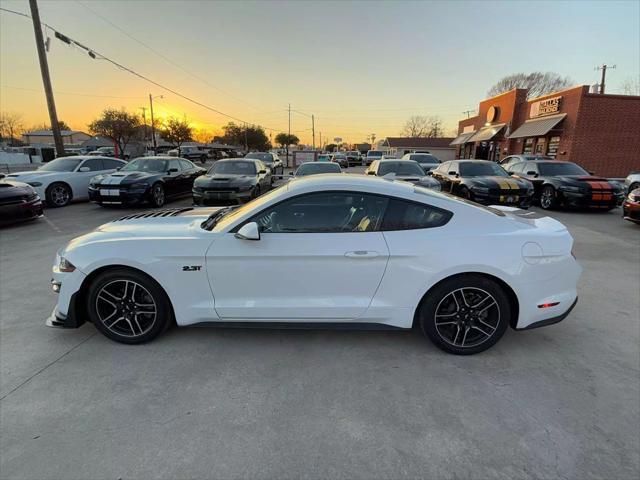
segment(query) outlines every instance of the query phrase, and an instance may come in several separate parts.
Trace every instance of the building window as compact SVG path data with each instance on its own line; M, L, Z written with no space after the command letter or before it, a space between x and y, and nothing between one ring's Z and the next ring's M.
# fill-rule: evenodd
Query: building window
M535 150L535 154L538 155L545 155L546 138L540 136L537 140Z
M559 148L560 138L559 136L554 136L549 139L548 150L547 155L553 158L556 158L557 154Z
M525 140L523 150L523 154L531 154L533 151L534 138L528 138L526 139Z

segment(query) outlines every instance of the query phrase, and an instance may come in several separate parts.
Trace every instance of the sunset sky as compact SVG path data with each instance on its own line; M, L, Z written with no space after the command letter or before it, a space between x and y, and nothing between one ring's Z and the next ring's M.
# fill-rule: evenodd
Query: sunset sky
M640 1L610 2L318 2L108 1L39 1L42 21L98 52L202 103L239 118L277 131L287 131L287 103L295 110L316 116L316 142L321 131L323 138L342 137L345 141L360 142L373 132L379 138L397 135L410 115L437 115L443 119L447 134L451 134L465 110L474 109L496 79L515 72L552 71L571 77L578 84L597 84L600 73L593 68L604 62L618 66L607 75L608 93L616 93L624 80L640 76ZM153 104L159 117L186 115L196 127L217 131L230 119L182 99L53 38L48 57L59 117L80 131L106 107L123 107L141 112L140 107L148 105L148 93L165 96ZM20 113L26 126L48 122L31 21L2 11L0 15L0 111ZM292 129L303 141L311 143L311 118L295 111L292 115ZM29 13L27 0L1 0L1 7Z

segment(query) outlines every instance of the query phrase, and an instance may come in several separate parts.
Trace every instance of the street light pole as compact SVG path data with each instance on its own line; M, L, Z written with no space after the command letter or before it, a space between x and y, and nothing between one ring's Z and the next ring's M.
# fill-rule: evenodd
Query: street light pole
M44 41L42 33L42 28L39 15L37 0L29 0L29 2L33 24L36 44L41 72L47 103L51 126L56 152L56 156L60 157L65 155L64 147L59 126L51 82L46 54L44 47Z
M162 94L161 96L153 97L150 93L149 95L150 106L151 122L151 127L152 139L154 155L157 155L157 144L155 132L154 118L153 107L153 99L156 98L163 98Z

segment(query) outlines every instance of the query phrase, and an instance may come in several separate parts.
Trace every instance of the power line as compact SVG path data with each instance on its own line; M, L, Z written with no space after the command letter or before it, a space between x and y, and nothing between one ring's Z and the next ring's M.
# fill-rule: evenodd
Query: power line
M75 2L83 7L132 40L141 45L170 64L210 87L218 91L223 94L235 99L254 109L259 110L259 109L240 98L212 84L205 79L187 69L141 40L138 39L122 28L90 7L79 0L75 0Z
M67 92L55 90L54 93L64 95L69 95L87 97L105 98L124 99L138 99L147 98L144 96L140 96L136 97L132 96L120 96L104 95L83 93L71 92ZM18 87L6 85L1 85L0 87L3 88L41 93L41 89L35 89L22 87Z
M61 41L70 45L74 45L81 49L86 51L91 58L107 61L118 68L179 97L187 101L235 121L252 125L256 125L256 123L247 121L221 111L212 107L187 96L173 89L153 80L146 76L137 72L130 68L123 65L100 53L96 50L88 47L68 36L63 34L59 31L51 26L43 22L43 24L54 32L56 37ZM0 11L11 13L27 18L32 18L23 13L0 7ZM276 129L260 125L258 125L267 130L276 131Z

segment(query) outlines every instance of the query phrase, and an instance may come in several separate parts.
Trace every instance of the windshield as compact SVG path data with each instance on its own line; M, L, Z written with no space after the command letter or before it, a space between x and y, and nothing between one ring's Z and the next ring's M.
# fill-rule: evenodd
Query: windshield
M267 153L250 153L245 156L245 158L251 159L255 159L260 160L265 163L271 163L273 162L273 158L271 154Z
M409 159L416 161L420 163L425 163L436 164L441 163L439 159L432 155L428 154L412 154Z
M368 157L381 157L383 154L383 152L381 151L368 151L367 154Z
M168 161L163 159L151 158L140 158L132 161L122 168L121 171L130 171L153 172L158 173L163 172L167 172L168 168Z
M508 177L509 175L503 168L496 164L489 162L486 163L464 162L459 163L460 171L460 176L465 177L488 176L497 176Z
M339 165L334 163L306 163L301 165L296 172L295 176L302 176L325 173L341 173L341 169Z
M402 162L380 162L377 174L379 176L383 176L389 173L394 173L397 175L403 175L424 176L425 174L421 167L416 163L412 161L406 161Z
M219 161L212 166L207 174L223 174L246 175L256 175L256 167L254 162L250 161Z
M577 164L566 162L560 162L554 163L548 162L550 163L537 163L540 175L545 176L579 176L588 175L590 174Z
M75 169L83 159L79 158L71 158L63 157L51 161L44 165L37 169L41 171L64 172L71 172L75 170Z
M254 210L258 210L273 198L278 196L285 192L288 185L288 183L286 183L281 186L269 191L253 200L246 203L233 210L226 211L224 215L218 218L216 223L209 228L211 231L215 226L215 231L220 231L225 229L239 217L243 216L246 213Z
M325 162L330 161L330 155L319 155L317 161L321 162Z

